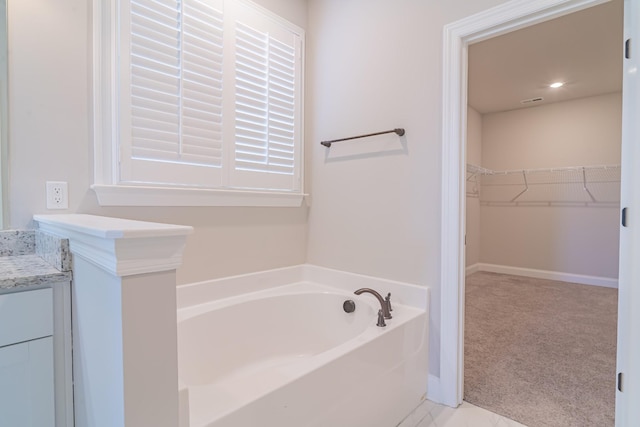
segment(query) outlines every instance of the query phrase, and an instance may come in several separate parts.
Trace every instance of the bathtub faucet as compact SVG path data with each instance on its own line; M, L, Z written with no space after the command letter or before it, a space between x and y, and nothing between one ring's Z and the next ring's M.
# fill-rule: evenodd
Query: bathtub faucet
M391 319L392 317L390 310L390 303L386 300L376 291L372 289L368 288L362 288L355 291L354 293L357 295L364 293L369 293L376 297L380 303L382 314L385 319Z

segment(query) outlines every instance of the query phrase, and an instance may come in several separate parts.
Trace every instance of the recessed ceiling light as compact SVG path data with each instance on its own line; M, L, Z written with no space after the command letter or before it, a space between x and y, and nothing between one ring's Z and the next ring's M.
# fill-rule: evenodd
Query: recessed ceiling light
M563 86L565 84L562 82L556 82L551 84L550 83L550 88L558 88Z

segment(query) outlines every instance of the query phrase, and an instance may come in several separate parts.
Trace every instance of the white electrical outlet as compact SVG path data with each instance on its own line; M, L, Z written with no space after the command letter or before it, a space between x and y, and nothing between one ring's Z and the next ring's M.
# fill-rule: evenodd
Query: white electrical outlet
M46 181L46 205L47 209L68 209L68 189L67 182Z

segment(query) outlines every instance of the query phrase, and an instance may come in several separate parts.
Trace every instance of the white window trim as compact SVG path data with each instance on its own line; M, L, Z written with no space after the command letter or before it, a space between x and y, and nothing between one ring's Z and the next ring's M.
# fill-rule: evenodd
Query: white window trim
M104 206L243 206L300 207L305 201L309 204L309 195L304 192L304 119L300 126L302 141L300 145L300 191L257 191L251 190L188 188L145 185L123 185L117 183L118 172L116 163L118 147L113 138L113 117L118 118L117 105L113 102L117 94L115 67L117 56L118 37L116 26L118 13L116 1L93 0L93 125L94 183L90 188L96 192L99 205ZM243 3L250 4L274 20L291 25L288 21L278 17L266 9L249 1L241 0ZM304 90L301 94L301 118L304 118ZM301 84L304 88L304 58L302 58ZM305 42L304 37L301 37L303 53ZM304 35L304 30L299 29L300 34Z
M103 185L95 184L90 187L95 191L98 197L98 201L101 206L172 206L176 207L197 206L228 206L283 207L300 207L304 201L309 199L307 194L290 192L254 191L166 187L158 187L123 185Z

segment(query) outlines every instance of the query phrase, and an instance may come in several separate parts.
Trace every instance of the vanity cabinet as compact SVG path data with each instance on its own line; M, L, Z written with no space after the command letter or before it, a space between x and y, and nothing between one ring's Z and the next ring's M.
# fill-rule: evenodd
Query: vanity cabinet
M54 344L53 289L46 288L5 294L0 294L0 426L23 427L50 427L56 425L54 386Z

